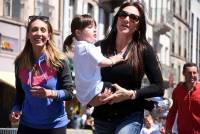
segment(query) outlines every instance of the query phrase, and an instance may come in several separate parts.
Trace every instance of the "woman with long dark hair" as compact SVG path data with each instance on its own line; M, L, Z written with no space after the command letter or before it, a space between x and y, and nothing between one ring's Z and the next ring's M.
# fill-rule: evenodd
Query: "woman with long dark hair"
M148 42L146 38L146 23L143 5L138 2L131 3L127 2L127 3L122 4L118 11L114 17L114 19L111 30L107 37L103 40L98 42L97 45L100 45L103 54L108 57L119 53L123 53L125 61L112 66L113 67L106 67L101 69L102 79L103 81L107 81L113 83L117 83L113 85L116 89L115 93L104 99L105 102L109 101L109 104L105 104L100 106L96 106L101 103L98 95L89 103L95 107L93 113L95 129L97 134L139 134L143 124L143 117L144 109L149 106L146 100L144 99L157 96L162 96L164 92L162 84L163 84L163 81L160 68L158 59L152 47ZM145 74L150 82L149 86L141 87L142 80Z

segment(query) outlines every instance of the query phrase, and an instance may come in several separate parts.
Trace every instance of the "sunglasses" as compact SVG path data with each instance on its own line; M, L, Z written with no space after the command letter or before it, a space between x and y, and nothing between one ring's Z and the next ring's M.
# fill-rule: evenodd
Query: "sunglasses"
M49 21L49 17L45 16L38 16L32 15L34 16L29 16L28 21L29 22L33 21L34 20L39 19L45 22Z
M118 16L122 18L126 18L128 15L129 17L132 21L136 23L139 22L139 18L140 20L139 16L138 16L134 14L129 14L128 12L121 10L123 11L119 12Z

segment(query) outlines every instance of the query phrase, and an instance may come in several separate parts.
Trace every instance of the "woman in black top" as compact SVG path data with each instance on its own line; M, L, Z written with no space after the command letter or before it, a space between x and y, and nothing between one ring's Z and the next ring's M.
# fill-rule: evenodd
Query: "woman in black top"
M108 81L112 83L118 83L113 85L117 90L111 95L103 100L103 102L110 102L102 105L102 101L101 95L96 96L90 103L91 105L95 106L93 114L96 132L98 134L139 134L143 124L143 114L145 106L149 106L144 99L157 96L162 96L164 92L162 85L163 81L159 64L157 57L154 52L152 46L147 42L146 35L146 23L143 6L140 2L135 2L132 4L128 2L121 5L120 9L115 16L112 28L106 39L99 42L96 44L101 46L102 53L106 56L110 56L119 53L124 53L124 58L127 60L111 67L106 67L101 70L102 76L102 81ZM141 88L142 80L145 74L150 82L149 86Z

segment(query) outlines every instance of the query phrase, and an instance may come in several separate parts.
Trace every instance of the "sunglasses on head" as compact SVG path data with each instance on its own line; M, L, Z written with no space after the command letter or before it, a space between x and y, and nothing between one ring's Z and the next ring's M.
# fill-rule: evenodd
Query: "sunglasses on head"
M33 20L39 19L45 22L49 21L49 17L45 16L38 16L32 15L34 16L29 16L28 21L29 22Z
M129 17L132 21L137 22L139 21L139 16L138 16L134 14L129 14L128 12L121 10L123 11L119 12L118 16L122 18L126 18L128 15Z

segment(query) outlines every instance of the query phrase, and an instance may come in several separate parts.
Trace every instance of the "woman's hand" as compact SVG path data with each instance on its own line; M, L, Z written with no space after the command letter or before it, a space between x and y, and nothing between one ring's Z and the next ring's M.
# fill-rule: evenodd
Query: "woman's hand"
M89 103L89 105L93 106L97 106L105 104L109 102L109 100L107 101L102 101L113 93L112 92L111 89L108 89L106 88L103 93L100 93L92 99Z
M115 93L114 93L108 97L103 100L103 102L106 101L104 102L109 102L109 104L111 104L121 102L129 99L133 99L136 94L134 93L137 93L132 90L128 90L119 86L118 84L113 84L113 87L117 89L116 90Z
M172 130L170 129L166 129L164 134L172 134ZM161 134L163 134L162 132Z
M11 112L9 116L10 121L13 123L15 123L19 121L21 114L21 112Z
M32 96L43 98L56 98L57 96L57 92L53 90L42 88L44 87L37 86L33 86L31 90L30 91Z

